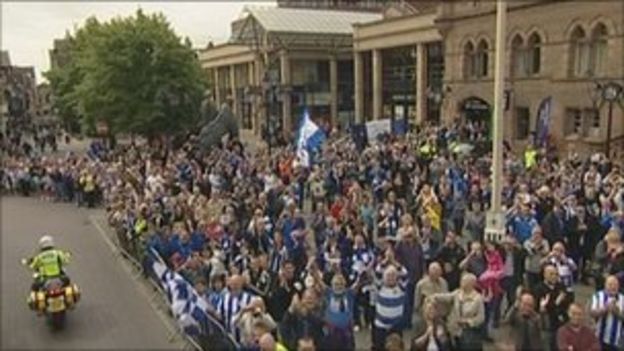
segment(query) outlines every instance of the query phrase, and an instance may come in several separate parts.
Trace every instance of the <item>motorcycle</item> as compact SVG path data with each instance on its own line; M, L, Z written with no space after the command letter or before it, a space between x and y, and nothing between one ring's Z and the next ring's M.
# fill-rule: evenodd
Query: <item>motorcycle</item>
M37 312L38 316L46 316L48 324L55 330L60 330L64 328L66 320L66 315L69 310L73 310L80 299L80 291L75 283L66 284L67 281L60 277L56 277L47 280L43 283L41 288L37 291L31 291L28 300L28 304L31 309ZM31 261L30 259L22 259L21 264L28 267ZM39 273L35 273L32 278L36 281L40 279Z

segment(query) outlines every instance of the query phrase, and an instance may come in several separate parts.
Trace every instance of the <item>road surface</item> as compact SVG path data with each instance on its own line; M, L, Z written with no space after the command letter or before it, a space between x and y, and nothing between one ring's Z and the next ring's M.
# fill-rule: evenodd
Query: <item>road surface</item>
M121 349L180 350L186 346L179 337L171 338L173 327L162 312L158 312L150 303L150 291L141 283L133 279L125 263L113 254L110 247L89 219L97 210L78 209L73 204L55 204L32 198L2 197L1 202L1 298L1 332L0 337L2 350L25 349L82 349ZM78 307L69 314L65 330L54 332L49 329L44 320L31 311L26 304L26 297L31 281L31 274L19 263L20 259L32 253L39 238L43 233L54 235L58 245L71 251L74 259L68 269L69 276L82 288L83 298Z

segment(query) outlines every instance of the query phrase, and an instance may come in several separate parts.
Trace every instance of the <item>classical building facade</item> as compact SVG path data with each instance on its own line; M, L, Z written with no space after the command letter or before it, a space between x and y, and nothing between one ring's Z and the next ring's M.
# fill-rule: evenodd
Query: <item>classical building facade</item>
M325 0L313 1L279 0L278 7L250 10L247 16L232 23L232 37L230 42L201 50L200 57L212 83L212 95L219 103L231 99L235 112L243 118L243 126L258 131L269 115L276 116L286 130L291 130L304 106L316 117L322 117L334 123L360 122L381 118L406 118L416 124L433 121L447 124L459 118L490 124L492 114L495 40L495 1L402 1L390 2L366 1L356 10L334 10L354 5L348 0ZM506 85L505 138L520 147L528 142L536 128L539 107L548 98L551 103L549 130L551 140L563 148L581 151L603 150L607 137L609 110L598 94L597 85L612 81L624 84L624 2L610 1L585 2L536 0L509 3L506 39ZM612 151L624 150L624 104L615 103L611 116Z
M304 110L308 110L313 118L339 124L354 119L353 86L353 24L382 19L381 14L362 11L349 11L275 7L248 7L242 19L232 22L232 35L229 42L207 48L199 52L199 58L211 81L211 95L218 104L225 102L231 103L235 114L240 118L242 127L259 132L266 123L288 133L292 132Z
M551 99L551 118L549 131L553 141L565 149L590 150L604 150L608 120L608 110L597 96L596 84L612 81L624 83L624 2L523 1L509 3L506 44L506 85L505 138L517 144L526 144L535 128L539 106L547 98ZM495 1L444 2L441 6L437 25L444 37L445 53L445 67L444 82L446 91L444 116L449 120L458 117L489 123L493 100L495 33ZM612 151L624 150L624 115L621 106L615 106L612 117Z
M384 10L383 19L376 21L354 25L353 41L354 69L355 114L358 122L388 117L397 119L406 118L418 124L426 120L439 120L439 105L434 100L434 92L440 90L444 66L442 37L435 23L439 12L434 2L421 2L413 5L405 2L387 5Z

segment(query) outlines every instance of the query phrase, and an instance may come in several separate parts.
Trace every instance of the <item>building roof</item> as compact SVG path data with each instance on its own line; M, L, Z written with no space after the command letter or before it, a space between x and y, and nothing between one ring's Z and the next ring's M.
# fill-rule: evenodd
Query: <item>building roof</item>
M351 34L353 31L352 25L356 23L364 23L382 19L382 14L350 11L324 10L314 9L290 8L247 6L244 11L250 16L256 19L259 24L268 32L298 33L321 34Z

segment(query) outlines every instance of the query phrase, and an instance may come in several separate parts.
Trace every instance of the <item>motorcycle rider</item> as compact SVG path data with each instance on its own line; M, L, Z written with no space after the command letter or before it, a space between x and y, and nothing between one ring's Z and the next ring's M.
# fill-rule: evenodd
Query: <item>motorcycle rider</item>
M63 269L63 267L69 263L70 257L70 253L55 248L53 236L45 235L40 238L39 243L40 252L34 257L29 260L29 267L38 273L31 287L32 291L36 292L42 289L47 280L54 278L60 278L64 286L68 286L70 282Z

